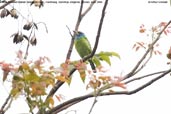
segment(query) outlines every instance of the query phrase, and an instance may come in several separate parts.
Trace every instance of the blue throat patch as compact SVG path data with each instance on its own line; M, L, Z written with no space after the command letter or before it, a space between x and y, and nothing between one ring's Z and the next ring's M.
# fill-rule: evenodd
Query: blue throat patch
M82 38L86 36L82 33L80 33L76 35L75 39L77 40Z

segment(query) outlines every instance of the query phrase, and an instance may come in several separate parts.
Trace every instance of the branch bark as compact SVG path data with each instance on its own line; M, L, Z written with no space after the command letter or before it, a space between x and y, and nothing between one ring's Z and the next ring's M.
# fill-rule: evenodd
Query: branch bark
M4 109L9 102L10 98L11 100L11 95L8 95L8 96L5 101L0 110L0 114L4 114L5 112L5 110Z
M152 73L138 77L131 79L127 81L123 81L125 85L126 84L127 84L137 80L141 80L141 79L153 76L159 74L161 74L167 71L165 70L163 71L161 71Z
M0 5L0 10L4 8L8 5L14 2L15 2L15 0L12 0L8 1L1 6Z

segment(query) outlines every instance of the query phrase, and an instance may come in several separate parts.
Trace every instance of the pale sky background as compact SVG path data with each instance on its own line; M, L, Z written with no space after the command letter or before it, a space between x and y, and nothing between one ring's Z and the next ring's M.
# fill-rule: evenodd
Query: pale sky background
M106 14L103 26L98 49L97 52L104 51L114 51L119 53L121 57L121 60L112 57L111 76L123 74L123 75L127 73L131 70L144 51L136 52L131 48L136 41L142 41L147 38L138 32L140 24L144 24L149 30L152 26L157 25L161 22L168 22L171 18L170 11L171 13L171 6L167 3L148 3L148 0L130 0L126 1L120 0L109 0L109 3L107 7ZM72 30L74 29L77 18L79 8L79 4L45 4L43 8L39 9L25 4L15 4L19 9L19 10L26 18L29 12L35 22L45 22L48 28L49 33L46 35L44 26L40 25L37 33L38 43L36 47L31 47L29 53L29 58L34 60L40 56L48 56L52 60L52 64L59 66L59 64L65 60L66 55L70 42L70 36L66 27L66 24ZM168 75L158 81L140 92L129 96L126 95L116 96L99 97L92 114L137 114L170 114L171 96L170 88L171 86L171 77ZM15 62L15 52L20 49L24 51L25 49L25 43L17 45L13 44L10 35L17 32L18 28L20 29L25 21L21 19L18 21L9 17L5 19L0 19L1 42L0 45L0 61ZM91 11L84 17L79 30L84 32L89 39L92 45L94 44L95 38L103 4L95 4ZM147 68L146 68L138 75L140 76L144 74L169 68L166 64L168 61L165 55L171 45L171 39L169 37L161 39L161 50L163 55L154 57ZM85 88L81 81L77 77L77 73L75 73L73 81L70 88L66 84L58 91L65 96L66 100L80 95L84 95L86 92ZM6 114L18 114L27 113L27 106L23 97L21 97L14 102ZM78 114L87 114L89 111L92 103L94 99L88 99L60 113L63 114L70 110L76 110ZM9 82L2 83L2 77L0 80L0 107L4 102L4 100L8 94L9 90ZM79 59L79 56L74 49L71 59ZM128 86L128 90L132 90L140 84L136 83ZM75 114L71 112L67 114ZM85 7L89 5L86 3Z

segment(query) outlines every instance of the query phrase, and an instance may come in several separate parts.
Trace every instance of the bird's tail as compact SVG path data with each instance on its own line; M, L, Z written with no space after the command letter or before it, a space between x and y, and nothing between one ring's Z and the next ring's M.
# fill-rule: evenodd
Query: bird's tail
M92 69L95 74L96 72L96 68L92 60L90 60L92 59L88 60Z

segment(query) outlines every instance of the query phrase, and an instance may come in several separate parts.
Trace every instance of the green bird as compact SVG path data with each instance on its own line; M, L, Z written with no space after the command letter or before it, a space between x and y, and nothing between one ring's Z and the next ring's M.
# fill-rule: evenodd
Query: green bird
M76 32L74 31L76 35L75 36L75 40L74 41L75 47L77 51L81 58L82 58L88 55L92 52L91 46L87 38L84 33L80 32L81 31ZM96 69L94 64L91 58L87 61L89 62L92 69L95 74L96 70Z

